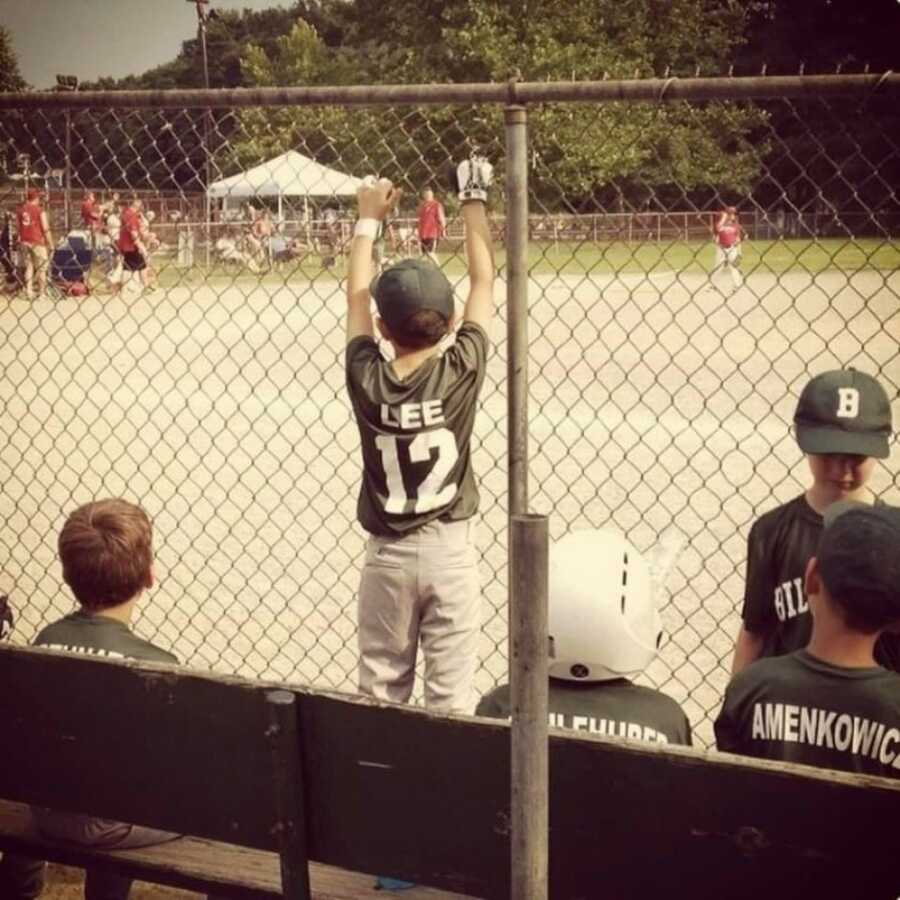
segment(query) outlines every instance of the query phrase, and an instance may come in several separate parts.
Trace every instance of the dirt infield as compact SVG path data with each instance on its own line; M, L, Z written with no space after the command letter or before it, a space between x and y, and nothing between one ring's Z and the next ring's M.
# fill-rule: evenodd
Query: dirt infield
M72 608L60 584L54 544L66 511L95 496L124 495L140 500L154 517L159 585L143 602L137 629L196 666L347 690L355 688L355 591L364 539L355 521L358 441L344 389L341 285L335 279L267 286L243 276L224 286L176 286L147 297L0 301L0 479L0 546L5 556L0 583L20 613L16 641L27 642L41 625ZM858 273L751 273L740 292L725 298L696 274L533 276L530 287L530 429L532 509L550 514L553 538L573 528L611 526L623 530L645 551L667 529L676 528L688 542L672 578L664 617L670 639L647 677L684 703L703 743L709 741L738 619L746 535L754 516L799 492L807 474L788 428L797 392L811 372L852 364L900 386L900 273L870 270ZM480 541L487 606L479 687L485 691L506 674L506 344L503 312L493 326L494 341L473 453L482 495ZM878 466L874 486L881 493L893 483L889 468Z

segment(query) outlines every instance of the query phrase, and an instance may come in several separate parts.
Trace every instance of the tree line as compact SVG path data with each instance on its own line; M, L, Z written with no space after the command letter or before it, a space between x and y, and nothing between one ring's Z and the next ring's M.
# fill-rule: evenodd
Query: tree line
M803 62L807 71L860 71L866 62L878 69L896 66L899 5L885 0L763 0L566 0L300 0L288 9L219 11L207 26L210 85L216 87L505 81L514 76L530 81L736 74L795 73ZM882 208L891 199L882 182L900 174L891 135L898 133L896 105L875 96L861 107L859 101L784 103L546 104L530 109L531 183L537 202L549 211L707 208L727 201L816 211L824 207ZM415 188L441 177L450 158L468 147L483 149L502 161L502 111L488 106L426 109L259 108L212 114L207 147L201 110L85 111L72 117L72 163L77 183L203 191L208 151L213 175L228 175L292 148L355 175L376 171ZM192 37L174 60L140 75L82 85L86 89L126 90L198 87L204 83L197 40ZM6 121L0 129L58 166L65 146L63 116L53 114L40 123ZM10 69L8 42L0 41L0 86Z

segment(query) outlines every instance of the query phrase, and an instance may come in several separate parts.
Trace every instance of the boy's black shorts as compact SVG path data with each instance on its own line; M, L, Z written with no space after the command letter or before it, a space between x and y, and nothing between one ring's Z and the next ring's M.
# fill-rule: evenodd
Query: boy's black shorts
M137 251L123 252L123 266L126 271L140 271L146 269L146 262L143 254Z

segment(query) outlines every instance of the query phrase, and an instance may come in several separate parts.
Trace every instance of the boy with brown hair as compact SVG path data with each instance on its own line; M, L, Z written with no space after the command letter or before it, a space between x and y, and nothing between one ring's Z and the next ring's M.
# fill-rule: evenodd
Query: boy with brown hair
M823 514L832 503L842 500L874 502L874 496L867 485L877 460L889 457L892 426L890 400L877 379L854 369L828 371L812 378L802 390L794 416L795 437L801 450L806 454L813 482L800 496L768 512L754 522L748 538L747 568L741 627L736 640L732 666L732 676L760 657L781 655L806 647L813 626L803 585L807 563L814 554L823 530ZM876 650L878 661L895 670L900 664L896 636L884 635Z
M80 609L45 627L35 638L35 645L73 652L86 652L92 655L177 663L175 655L137 636L130 628L134 607L144 590L154 585L151 521L143 509L123 499L105 499L81 506L68 516L58 539L58 548L64 579L80 605Z
M136 635L130 628L135 605L145 590L154 585L151 521L143 509L122 499L105 499L81 506L68 516L59 537L58 548L65 582L73 592L81 608L44 628L33 641L36 646L63 651L114 658L178 663L174 655ZM35 818L41 831L50 838L109 849L149 846L174 839L177 835L141 826L44 809L34 809ZM127 900L132 880L107 871L87 869L85 883L85 900Z
M402 193L387 179L365 184L358 193L359 215L350 252L346 362L347 386L361 438L363 474L357 509L358 520L369 535L358 598L359 691L387 701L406 702L412 692L417 651L420 641L425 659L425 703L432 709L471 713L475 703L474 684L481 619L481 601L472 523L479 501L469 453L479 391L484 379L489 348L488 330L493 312L494 259L485 206L493 169L487 161L473 156L454 170L466 232L465 244L471 288L453 344L442 350L443 340L452 334L456 318L453 289L443 272L428 259L406 259L386 269L373 282L372 245L386 216L394 209ZM381 357L370 307L373 294L378 313L378 332L393 348L393 361Z

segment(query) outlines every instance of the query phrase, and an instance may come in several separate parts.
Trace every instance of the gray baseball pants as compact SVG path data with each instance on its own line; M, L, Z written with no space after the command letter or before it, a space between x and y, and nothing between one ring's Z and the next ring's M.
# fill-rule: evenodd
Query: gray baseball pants
M385 701L407 703L412 692L419 643L424 657L424 693L426 706L437 711L472 713L475 705L474 679L478 664L477 649L481 624L481 600L473 519L452 522L432 521L404 537L395 538L369 535L358 600L359 691Z

